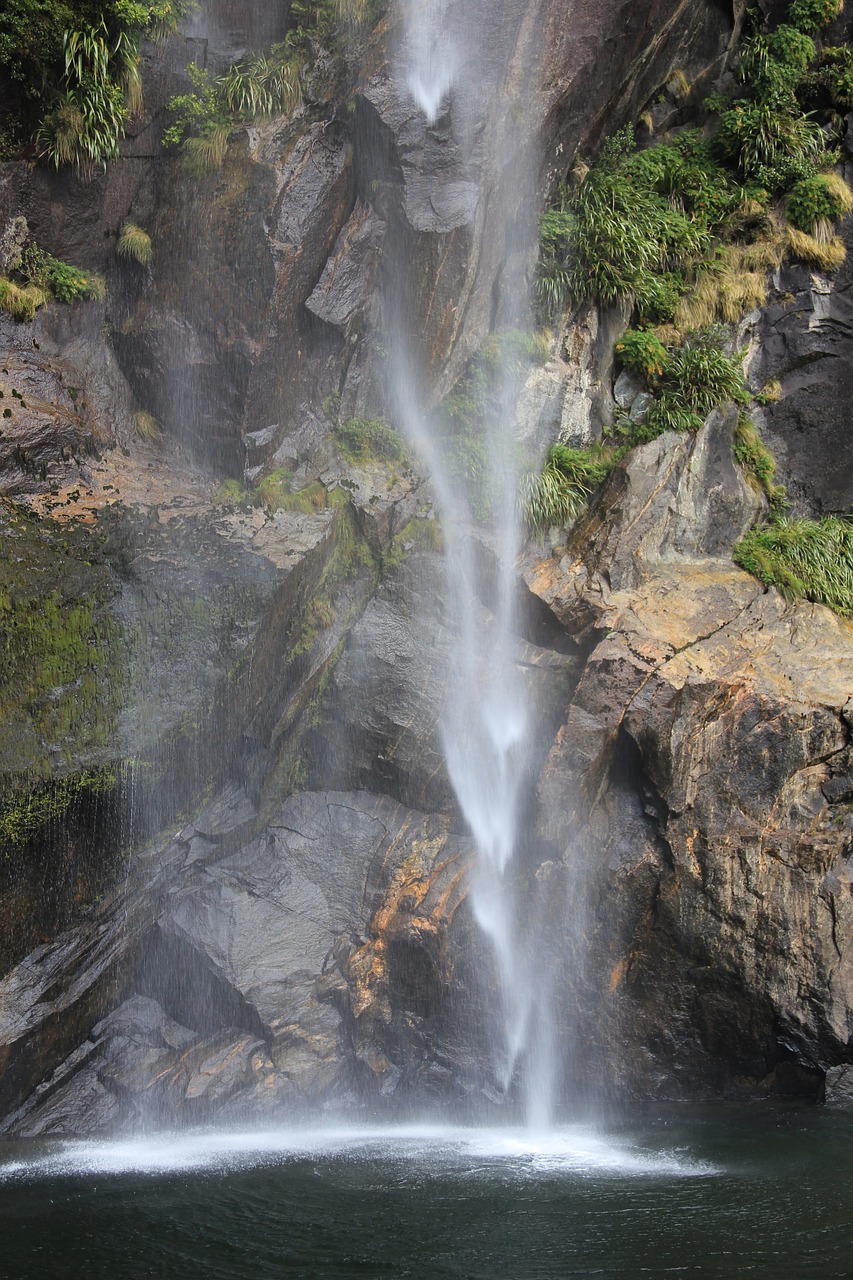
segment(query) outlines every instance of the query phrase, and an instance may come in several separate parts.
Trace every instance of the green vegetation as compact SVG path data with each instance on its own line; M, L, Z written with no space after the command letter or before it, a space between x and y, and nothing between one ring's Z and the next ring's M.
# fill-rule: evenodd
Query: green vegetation
M833 222L853 209L853 192L844 180L834 173L826 173L803 179L794 186L787 199L787 215L792 224L801 231L807 232L823 243L829 243L834 233Z
M0 772L14 768L35 774L48 767L43 745L49 743L73 756L109 741L123 688L122 633L111 612L112 586L108 572L97 560L99 549L86 529L58 529L49 522L34 522L0 508L0 531L9 552L0 565L0 722L7 727L0 735Z
M163 133L163 146L182 149L186 168L197 177L212 172L223 163L230 132L242 122L292 110L301 100L300 60L287 43L274 46L268 55L259 55L248 62L231 67L227 73L212 80L207 71L191 63L187 69L192 88L186 93L173 97L167 105L174 121Z
M698 429L712 410L732 400L742 405L749 404L749 393L745 386L741 354L727 356L721 348L721 336L717 330L695 332L680 346L669 351L661 375L649 381L649 389L653 399L642 421L619 424L616 431L630 446L653 439L667 430L681 431Z
M567 295L606 304L627 299L640 320L675 324L684 332L719 319L731 323L765 297L766 273L789 255L830 270L843 258L843 247L834 237L832 222L853 208L853 194L841 178L828 172L839 156L831 147L833 129L837 130L836 102L820 102L820 94L836 94L838 107L853 99L853 57L845 47L818 51L811 34L839 12L836 0L793 0L787 21L771 32L756 30L743 41L740 54L741 95L708 99L712 119L705 131L688 130L636 152L630 127L608 141L595 164L572 191L564 184L541 224L540 294L546 307L560 306ZM698 292L699 316L691 315L691 303Z
M293 0L290 7L291 27L284 39L264 54L258 54L213 79L194 63L186 68L192 84L188 92L174 97L167 105L174 119L163 135L164 146L181 149L187 169L196 176L203 176L220 167L226 154L229 134L241 124L297 109L310 89L313 96L322 91L317 73L318 51L327 50L338 56L335 63L337 74L348 45L377 18L380 6L377 0Z
M72 163L84 177L116 156L127 121L141 110L140 49L143 39L163 39L194 6L194 0L86 0L73 6L62 0L6 0L0 19L0 70L9 88L0 117L1 159L33 143L40 157L55 166Z
M351 418L335 426L335 435L342 453L352 461L361 462L376 460L391 461L402 461L406 455L405 443L399 433L381 419L359 419Z
M740 354L732 351L732 328L745 313L766 303L769 274L791 257L823 271L835 270L845 258L845 247L834 231L836 220L853 210L853 191L831 168L838 161L839 113L853 107L853 52L846 46L823 46L812 37L840 12L841 0L792 0L785 23L762 31L758 13L740 51L740 90L705 101L710 120L702 130L680 130L638 152L630 127L608 140L593 167L578 165L574 188L564 184L541 221L539 291L546 312L563 306L567 298L630 305L633 325L615 346L621 365L641 377L649 401L632 416L619 413L609 433L611 465L625 450L667 431L697 430L711 410L733 400L741 409L734 451L748 478L768 499L772 529L796 529L801 542L828 547L838 544L838 530L822 523L806 536L804 522L785 523L785 493L773 480L774 463L746 411L752 397L745 385ZM521 504L532 525L561 524L577 516L595 485L594 476L562 466L552 450L541 475L526 479ZM801 569L809 597L829 600L828 589ZM781 393L772 385L754 399L766 405ZM680 82L668 90L680 100L690 86ZM771 537L766 529L749 537Z
M775 462L772 454L762 440L753 422L746 414L741 413L736 430L734 451L736 459L742 468L749 484L766 497L772 519L782 518L786 510L786 496L784 487L774 484Z
M792 0L789 12L789 16L792 23L801 30L807 32L814 32L827 25L839 15L843 6L843 0Z
M576 519L586 507L590 495L606 478L621 453L617 450L598 445L586 450L572 449L556 443L549 451L544 468L539 473L531 472L524 474L519 489L519 507L521 516L531 528L546 529L553 526L560 527Z
M106 294L106 286L102 277L96 273L82 271L43 252L33 241L22 253L17 266L11 269L9 276L0 276L0 308L21 322L32 322L37 311L52 295L58 302L68 303L88 299L102 300Z
M443 445L449 464L450 479L467 494L473 518L482 521L488 518L493 498L492 489L495 482L489 442L490 426L507 412L510 387L520 387L533 365L543 363L549 356L551 335L548 331L533 333L509 329L489 336L472 359L450 394L446 396L435 416L435 428L443 439Z
M733 554L736 562L767 585L775 587L788 597L803 597L828 606L843 616L853 616L853 521L836 517L828 517L820 521L779 519L770 525L750 532L736 546Z
M36 786L8 797L0 803L0 850L14 850L24 845L48 824L62 821L68 810L83 794L98 795L110 792L116 786L116 776L110 768L88 770Z

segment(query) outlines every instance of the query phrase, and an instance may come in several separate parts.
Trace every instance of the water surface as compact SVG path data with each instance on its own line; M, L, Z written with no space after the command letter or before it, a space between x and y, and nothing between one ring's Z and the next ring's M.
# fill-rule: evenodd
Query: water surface
M0 1146L0 1274L6 1276L184 1280L283 1277L468 1278L526 1280L572 1277L714 1277L723 1280L826 1280L853 1274L853 1116L786 1107L662 1109L602 1129L576 1124L537 1138L521 1130L473 1130L432 1127L211 1134L109 1143L50 1143Z

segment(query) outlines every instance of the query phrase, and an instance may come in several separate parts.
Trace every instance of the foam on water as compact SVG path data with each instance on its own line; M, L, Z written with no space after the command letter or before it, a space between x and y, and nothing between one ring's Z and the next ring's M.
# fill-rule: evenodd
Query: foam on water
M204 1131L118 1140L60 1142L29 1157L0 1161L0 1182L59 1177L135 1174L166 1175L180 1172L237 1170L309 1159L416 1163L421 1170L466 1176L492 1171L497 1164L509 1175L589 1176L593 1175L689 1177L715 1175L721 1171L680 1152L647 1150L628 1142L618 1143L586 1126L573 1126L539 1134L523 1129L484 1129L429 1126L385 1128L274 1129L265 1131Z

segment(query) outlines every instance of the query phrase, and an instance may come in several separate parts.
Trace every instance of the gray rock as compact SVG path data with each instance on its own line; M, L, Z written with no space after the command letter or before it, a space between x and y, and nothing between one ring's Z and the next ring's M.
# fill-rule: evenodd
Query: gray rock
M629 415L631 421L640 424L644 422L649 410L654 402L654 398L649 392L640 392L631 403Z
M368 205L358 204L338 238L317 285L305 303L307 308L321 319L344 330L365 312L376 285L376 277L385 231L385 224Z
M619 374L614 385L613 394L616 402L623 410L628 410L642 391L644 385L642 379L634 372L628 369L623 369Z

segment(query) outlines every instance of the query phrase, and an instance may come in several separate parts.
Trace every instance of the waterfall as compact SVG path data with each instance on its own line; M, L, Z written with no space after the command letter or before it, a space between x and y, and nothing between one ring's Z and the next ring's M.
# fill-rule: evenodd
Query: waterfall
M406 45L403 57L405 84L429 124L434 123L455 79L457 71L457 48L455 36L448 24L449 0L403 0L405 13Z
M520 376L509 357L499 361L488 390L484 438L488 510L477 509L464 470L454 466L446 438L423 407L416 357L398 341L392 357L392 402L400 423L427 465L436 492L444 536L447 604L454 636L441 736L450 781L479 853L470 892L475 919L493 949L500 986L500 1006L492 1028L495 1080L506 1096L520 1090L528 1123L542 1129L552 1121L553 1059L547 1005L547 985L533 947L537 913L519 899L519 859L523 844L523 798L530 781L531 722L523 676L517 659L516 564L521 539L518 514L519 458L513 431L515 405L520 388ZM525 144L509 104L501 102L500 87L489 82L481 52L485 41L477 20L470 20L468 33L459 13L448 12L447 0L405 0L406 37L400 78L430 126L452 86L451 127L455 137L471 139L488 126L507 138L501 152L518 163ZM520 264L531 241L534 182L530 174L528 206L521 220L503 185L496 226L509 267L502 277L501 328L512 333L530 325L529 285ZM469 157L465 178L478 186L482 202L486 181ZM498 2L489 7L487 21L499 22L507 5ZM514 174L515 184L529 179L523 164ZM454 86L455 71L464 64L464 77Z

